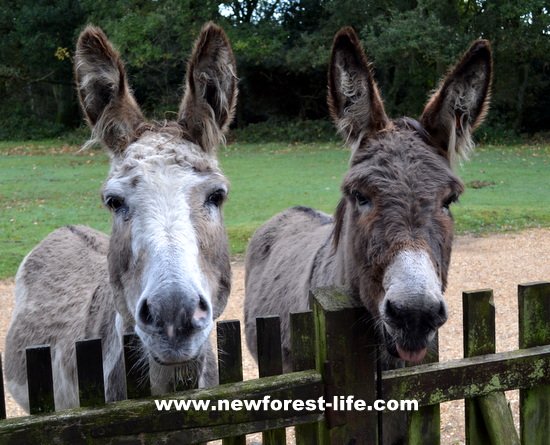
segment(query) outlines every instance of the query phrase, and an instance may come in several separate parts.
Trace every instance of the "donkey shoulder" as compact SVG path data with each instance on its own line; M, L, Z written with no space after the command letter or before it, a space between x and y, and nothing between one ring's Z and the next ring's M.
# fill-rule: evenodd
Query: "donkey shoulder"
M305 233L309 233L322 226L327 226L333 223L333 218L329 215L308 207L296 206L285 210L276 215L258 229L253 236L249 246L247 256L254 255L254 259L250 258L252 264L258 261L264 260L270 253L273 247L281 243L287 243L289 237L301 236Z
M28 409L28 399L26 395L25 348L37 344L48 344L52 346L52 361L57 367L66 366L61 374L54 377L54 386L60 391L69 391L73 400L76 396L65 383L75 379L75 368L67 365L74 357L74 340L86 338L85 328L78 322L84 320L95 295L99 293L108 279L106 260L108 236L88 227L80 226L68 226L56 230L50 234L30 252L20 265L16 278L14 311L6 339L6 375L8 387L20 405Z
M285 358L285 363L289 363L289 313L307 310L311 274L317 250L321 246L325 245L330 238L333 226L331 216L307 207L292 207L276 215L256 231L248 245L245 268L246 276L245 315L247 344L253 355L256 355L256 345L255 322L256 317L277 314L281 316L282 345Z
M106 273L106 259L109 240L108 236L94 229L84 226L73 226L69 225L58 229L51 233L29 253L20 266L16 278L16 282L31 286L47 287L55 289L78 283L68 283L72 280L81 281L95 280Z

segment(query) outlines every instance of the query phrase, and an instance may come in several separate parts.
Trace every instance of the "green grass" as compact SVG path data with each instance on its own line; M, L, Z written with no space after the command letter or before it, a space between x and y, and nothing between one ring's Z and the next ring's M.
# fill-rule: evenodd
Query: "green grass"
M100 151L94 150L79 153L76 148L64 145L58 139L34 142L0 142L0 279L12 276L24 255L53 229L66 224L86 224L106 232L110 231L110 216L100 203L99 192L108 170L108 157ZM307 205L332 214L338 200L341 178L347 168L348 151L336 144L290 145L273 143L260 145L252 144L235 144L221 150L219 157L222 167L232 183L230 197L225 207L225 217L233 253L242 253L250 236L255 229L277 212L294 205ZM458 232L487 233L550 225L550 146L522 146L479 147L470 162L464 163L459 172L465 183L470 185L458 204L453 207Z
M460 169L459 173L467 187L460 201L453 209L458 233L484 233L517 230L532 227L550 227L550 146L546 145L487 146L478 148L470 161L465 163ZM473 188L474 185L483 185L483 188Z

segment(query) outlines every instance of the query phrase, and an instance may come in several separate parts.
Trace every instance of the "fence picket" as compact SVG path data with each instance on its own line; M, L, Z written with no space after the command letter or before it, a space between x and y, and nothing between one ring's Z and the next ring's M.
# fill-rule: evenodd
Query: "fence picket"
M352 395L357 399L361 399L371 406L377 397L375 380L377 359L374 329L365 308L358 302L352 300L340 290L335 288L323 288L314 290L312 294L316 336L316 365L321 373L326 386L325 395L326 400L332 402L335 397ZM351 443L364 444L377 444L377 430L378 420L376 416L357 411L342 411L327 409L325 413L325 421L320 427L321 443L334 445Z
M151 396L151 391L149 379L149 365L147 361L140 361L139 351L141 350L141 345L139 337L135 334L125 334L123 337L123 342L124 360L126 377L127 399L133 399Z
M485 443L506 443L510 445L519 445L519 438L514 425L512 414L507 402L504 392L495 392L483 397L465 400L465 415L466 441L467 445ZM492 290L482 290L463 293L463 319L464 353L465 357L471 357L486 354L494 354L496 350L495 327L495 310Z
M243 380L242 354L240 324L240 320L217 321L217 338L218 360L219 384L239 382ZM246 435L232 437L223 439L223 445L246 445Z
M292 367L293 371L301 371L311 369L315 369L315 351L314 322L312 310L306 312L290 313L291 341ZM314 445L320 442L317 435L318 429L317 423L309 424L299 425L295 427L295 436L297 445Z
M52 369L50 347L49 345L40 345L26 348L27 378L28 383L29 405L29 410L30 414L42 414L54 412L55 408Z
M527 348L550 344L550 283L532 283L518 286L519 330L519 348ZM520 421L521 443L525 445L538 445L547 444L550 436L550 385L546 384L526 389L520 390Z
M463 334L464 356L469 357L477 355L495 353L495 312L493 302L493 294L492 290L481 290L474 292L463 292L462 296L463 308ZM465 437L467 445L484 443L491 444L489 434L486 428L480 408L474 399L465 399ZM482 316L478 315L480 311L484 314Z
M91 407L105 405L105 392L103 370L102 345L102 340L97 338L78 341L75 343L77 366L77 370L79 394L80 407Z
M265 377L279 375L283 373L280 328L280 318L277 316L270 316L266 317L259 317L256 319L257 335L257 346L259 377ZM263 445L286 445L286 432L284 428L278 428L262 432Z
M419 407L418 411L409 413L408 424L408 432L409 440L408 445L440 445L440 404ZM426 356L424 363L434 363L439 361L439 346L438 335L437 332L433 342L433 349Z

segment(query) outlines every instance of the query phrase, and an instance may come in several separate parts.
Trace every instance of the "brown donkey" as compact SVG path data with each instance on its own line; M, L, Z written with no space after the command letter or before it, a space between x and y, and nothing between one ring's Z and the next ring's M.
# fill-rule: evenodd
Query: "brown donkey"
M28 410L28 402L24 347L39 344L51 344L56 409L78 406L74 341L99 336L103 341L104 374L107 400L120 399L124 394L122 336L126 331L135 331L142 341L141 359L149 363L153 393L167 392L176 379L197 378L200 386L217 384L217 370L208 338L214 321L225 308L230 289L230 261L221 208L228 191L228 184L217 164L216 149L234 114L237 92L236 67L231 47L225 33L214 24L207 24L201 31L188 64L185 92L176 121L160 125L146 122L129 89L123 64L118 54L100 28L88 27L80 34L75 55L75 73L79 98L87 120L92 129L92 140L104 143L111 155L111 169L103 190L103 203L111 210L113 221L111 237L84 226L69 226L53 232L24 259L16 276L16 304L6 343L6 374L8 388L18 402Z
M449 208L463 191L463 184L451 169L456 158L466 156L473 146L471 132L482 122L488 106L492 67L490 46L487 41L477 40L444 79L427 104L419 120L408 118L392 120L387 117L377 86L358 38L351 28L343 28L334 39L328 77L328 102L332 118L351 150L350 166L342 185L342 196L334 217L303 207L291 208L275 216L257 231L250 242L246 258L246 286L245 317L248 348L256 353L255 317L276 314L281 316L285 365L289 369L289 312L308 310L308 291L313 288L330 285L342 286L366 307L374 319L386 351L386 360L398 359L410 362L421 362L437 330L447 320L447 310L443 295L446 285L453 235L453 221Z

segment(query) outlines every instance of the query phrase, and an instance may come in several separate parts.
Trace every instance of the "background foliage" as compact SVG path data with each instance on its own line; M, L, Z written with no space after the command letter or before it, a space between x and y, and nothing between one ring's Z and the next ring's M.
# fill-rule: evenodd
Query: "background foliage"
M341 26L351 25L357 30L376 69L376 77L381 85L388 111L393 115L419 115L428 92L474 38L490 38L495 52L495 70L492 109L485 134L487 138L550 131L550 11L546 0L295 0L236 0L223 2L211 0L3 0L0 4L0 138L7 139L55 136L77 127L81 121L72 83L72 56L77 35L88 22L101 26L123 54L137 98L149 115L157 119L171 118L178 107L186 61L192 42L204 22L213 19L226 29L234 46L240 78L240 100L235 127L241 130L253 123L251 138L286 140L332 137L333 129L324 123L315 124L307 134L296 130L308 127L311 120L326 120L326 68L333 35ZM235 137L245 140L250 133L236 130Z

